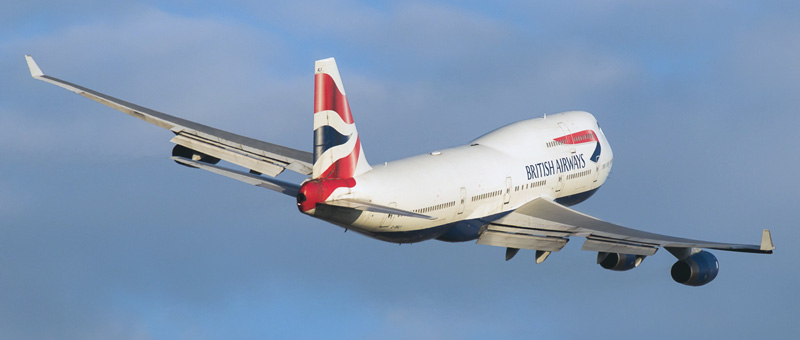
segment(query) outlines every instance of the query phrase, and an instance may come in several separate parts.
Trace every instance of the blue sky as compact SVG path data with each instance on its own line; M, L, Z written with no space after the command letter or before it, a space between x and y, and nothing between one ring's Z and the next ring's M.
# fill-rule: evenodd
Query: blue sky
M2 4L0 15L0 160L0 338L31 339L406 338L642 338L796 338L800 275L796 211L800 161L794 133L800 106L800 6L789 1L717 2L576 1L553 4L462 2L260 2L256 1L137 3L27 1ZM698 289L675 284L668 274L674 258L663 249L632 272L608 272L594 263L596 254L581 251L579 238L538 266L529 252L505 262L503 249L466 243L452 244L433 241L400 246L369 239L297 213L293 200L272 192L180 166L170 161L170 133L48 84L31 80L23 56L32 53L46 73L152 108L259 139L310 151L314 60L336 56L368 160L378 163L464 143L505 123L568 110L587 110L598 118L615 151L615 168L604 188L576 209L622 225L672 235L729 242L758 243L761 228L771 228L778 250L770 256L715 252L721 267L717 280Z

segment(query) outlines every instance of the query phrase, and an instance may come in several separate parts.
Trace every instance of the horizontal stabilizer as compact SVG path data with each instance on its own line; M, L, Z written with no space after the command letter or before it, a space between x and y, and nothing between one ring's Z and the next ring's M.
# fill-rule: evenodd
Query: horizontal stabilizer
M334 206L344 207L364 211L375 212L393 215L403 216L417 218L432 220L437 218L428 215L420 214L405 210L399 209L370 202L354 199L340 199L338 200L328 201L318 204L324 204Z
M300 189L300 185L260 176L249 173L239 171L225 168L218 166L196 161L181 157L170 157L176 162L198 168L228 177L253 185L279 192L289 196L296 197Z

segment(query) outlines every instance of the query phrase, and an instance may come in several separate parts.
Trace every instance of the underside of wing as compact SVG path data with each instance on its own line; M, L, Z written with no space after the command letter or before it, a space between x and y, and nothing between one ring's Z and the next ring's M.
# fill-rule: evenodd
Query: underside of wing
M279 180L272 178L268 178L254 174L234 170L206 163L180 157L172 157L172 159L181 164L201 169L231 178L236 180L282 193L289 196L296 197L300 189L300 185Z
M302 151L242 136L153 110L65 81L44 74L31 56L26 56L31 75L35 78L58 86L145 121L169 130L176 135L171 141L181 146L215 158L223 160L269 176L276 176L286 169L305 175L310 175L312 171L313 155L309 152Z
M658 249L663 247L678 259L669 271L674 281L689 286L701 286L713 281L719 270L719 265L715 256L702 248L741 252L771 254L775 248L769 230L763 229L760 245L738 244L714 242L668 236L619 226L576 211L541 196L529 202L513 212L490 222L482 231L478 239L479 244L506 247L506 261L515 256L519 249L536 249L536 263L544 261L551 252L559 251L567 242L572 235L586 238L581 250L597 252L597 263L607 270L624 271L638 267L647 256L654 255Z
M647 256L655 253L659 247L670 249L691 248L702 248L755 253L772 253L773 247L769 230L765 231L760 245L736 244L705 241L663 235L619 226L576 211L545 198L537 198L521 207L512 213L490 223L484 233L493 236L500 233L517 235L518 239L528 235L537 237L531 241L531 246L537 246L537 242L552 242L562 240L570 236L586 237L582 250L621 253Z

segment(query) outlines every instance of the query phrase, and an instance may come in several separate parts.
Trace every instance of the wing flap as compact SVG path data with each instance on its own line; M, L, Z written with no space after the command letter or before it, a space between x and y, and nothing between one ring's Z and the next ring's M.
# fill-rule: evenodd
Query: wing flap
M591 238L587 238L581 249L586 251L590 251L614 253L618 253L649 256L654 255L658 249L657 247L645 246L637 244L618 242L610 242Z
M512 233L493 230L485 230L480 236L477 241L478 244L510 248L536 250L543 251L556 252L562 249L569 240L565 238L542 236L538 236L521 233Z
M280 173L272 166L276 166L310 176L312 169L313 155L309 152L302 151L231 133L140 106L60 79L45 75L41 70L32 57L28 55L26 59L33 78L50 83L147 122L172 131L177 135L190 136L194 136L195 147L199 147L197 143L207 143L204 149L215 148L210 155L250 169L274 176ZM240 152L245 158L233 155ZM254 165L254 162L268 164L266 165ZM174 142L181 141L186 142L182 137Z

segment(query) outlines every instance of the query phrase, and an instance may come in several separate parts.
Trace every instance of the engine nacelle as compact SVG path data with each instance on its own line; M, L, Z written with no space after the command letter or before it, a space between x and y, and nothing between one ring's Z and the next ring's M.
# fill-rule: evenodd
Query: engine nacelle
M212 164L216 164L221 160L211 156L189 148L185 147L181 145L175 145L172 151L172 156L182 157L188 159L201 162ZM181 163L176 161L176 163L189 167L193 167L193 166Z
M705 251L701 251L681 260L677 261L672 267L671 271L671 275L674 280L679 283L691 286L702 286L712 281L717 276L719 269L719 265L715 256L709 252Z
M646 256L640 255L625 254L617 253L599 252L597 262L605 269L617 271L626 271L638 267Z

